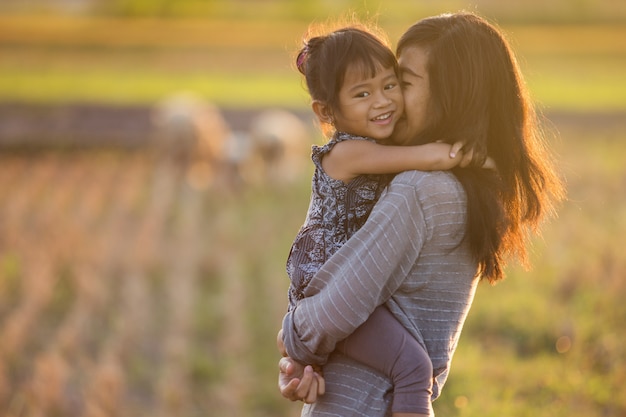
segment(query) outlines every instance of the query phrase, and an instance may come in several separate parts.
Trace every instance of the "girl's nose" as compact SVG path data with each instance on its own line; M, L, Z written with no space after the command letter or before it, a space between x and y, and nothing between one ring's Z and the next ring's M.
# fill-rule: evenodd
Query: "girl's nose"
M392 101L391 99L387 94L385 90L381 91L377 94L375 104L379 107L385 106L390 104Z

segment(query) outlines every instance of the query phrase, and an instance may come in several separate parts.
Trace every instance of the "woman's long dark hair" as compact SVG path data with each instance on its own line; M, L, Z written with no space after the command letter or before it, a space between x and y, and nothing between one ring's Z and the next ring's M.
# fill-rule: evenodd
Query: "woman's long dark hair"
M467 238L478 264L480 276L493 283L502 278L505 262L511 257L517 257L526 264L526 246L530 231L535 231L544 215L553 213L553 204L563 196L562 184L554 169L538 125L535 111L529 98L515 57L502 33L484 19L472 13L458 13L437 16L421 20L408 29L397 44L397 57L412 46L424 47L428 57L427 65L431 94L429 127L418 137L417 144L441 138L451 142L461 140L479 156L472 167L455 169L454 173L466 189L468 209ZM478 167L487 155L495 161L498 173Z

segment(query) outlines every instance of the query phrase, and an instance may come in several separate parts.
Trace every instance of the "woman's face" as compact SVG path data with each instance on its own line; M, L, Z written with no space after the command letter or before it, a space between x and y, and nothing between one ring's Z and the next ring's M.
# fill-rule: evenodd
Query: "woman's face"
M430 87L429 76L427 70L427 64L428 54L424 48L418 46L406 47L398 58L405 105L405 117L399 120L395 128L393 135L393 140L395 144L408 145L426 128L428 119L428 108L430 100Z

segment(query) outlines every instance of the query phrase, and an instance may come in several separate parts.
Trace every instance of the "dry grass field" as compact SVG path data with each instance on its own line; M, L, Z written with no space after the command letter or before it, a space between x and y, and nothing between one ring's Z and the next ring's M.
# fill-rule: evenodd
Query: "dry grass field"
M0 414L7 417L28 416L295 416L298 406L281 399L276 390L275 332L285 309L287 281L283 261L308 203L308 177L290 186L259 185L234 192L217 187L193 188L177 164L155 157L145 149L130 151L100 149L4 152L0 157ZM528 272L511 269L508 280L494 287L481 286L459 349L448 388L436 405L439 415L476 416L622 416L626 410L625 397L608 393L623 390L626 374L624 346L619 336L623 330L626 259L621 248L621 237L626 231L623 209L626 183L623 131L582 131L577 127L563 129L559 147L562 169L568 180L570 198L535 249L535 270Z
M27 416L246 415L251 402L261 402L259 415L276 415L264 409L276 394L265 370L276 366L266 361L268 351L275 356L272 340L285 306L286 279L277 265L276 254L287 250L286 236L295 230L305 207L293 211L268 206L279 196L256 197L193 189L181 174L181 166L156 160L144 152L104 151L73 151L0 155L2 191L0 197L0 341L0 410L2 416ZM304 192L299 198L283 195L282 200L306 204Z

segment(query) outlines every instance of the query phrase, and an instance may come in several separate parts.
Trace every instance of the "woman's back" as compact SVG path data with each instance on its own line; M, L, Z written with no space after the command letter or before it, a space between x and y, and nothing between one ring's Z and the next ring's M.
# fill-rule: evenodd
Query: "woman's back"
M418 171L411 171L399 175L393 182L388 192L402 198L405 194L399 187L413 188L421 210L413 210L404 222L405 228L398 236L401 243L394 247L408 257L416 256L409 274L387 302L387 306L405 327L419 340L423 340L431 360L436 381L433 394L436 399L445 380L460 331L471 304L478 281L476 264L465 236L467 215L464 189L455 176L448 172L427 173ZM425 217L413 217L413 221L422 222L427 233L421 247L415 248L416 242L407 230L415 230L419 227L406 227L416 211Z

